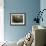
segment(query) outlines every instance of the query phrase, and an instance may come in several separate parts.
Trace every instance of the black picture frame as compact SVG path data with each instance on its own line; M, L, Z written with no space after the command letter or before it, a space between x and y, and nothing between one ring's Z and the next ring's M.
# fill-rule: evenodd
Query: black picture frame
M10 25L17 26L21 26L24 25L22 26L26 25L26 13L10 13Z

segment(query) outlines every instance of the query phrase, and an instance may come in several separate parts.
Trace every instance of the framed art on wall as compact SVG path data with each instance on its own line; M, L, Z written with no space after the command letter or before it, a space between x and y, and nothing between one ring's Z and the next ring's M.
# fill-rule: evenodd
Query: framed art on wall
M13 25L25 25L25 18L26 20L25 15L27 14L23 13L10 13L10 24Z

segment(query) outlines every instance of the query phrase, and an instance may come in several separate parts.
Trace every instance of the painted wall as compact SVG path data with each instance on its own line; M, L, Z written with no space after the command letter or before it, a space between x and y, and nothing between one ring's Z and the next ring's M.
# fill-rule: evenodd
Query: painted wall
M41 25L46 27L46 19L45 21L46 17L46 10L44 11L42 16L44 20L43 19L43 23L41 20L40 25ZM44 9L46 9L46 0L41 0L40 3L40 7L41 11Z
M39 11L40 7L40 0L4 0L4 36L5 40L10 41L17 41L21 38L25 36L28 32L32 30L32 24L36 24L33 22L34 17L38 16L35 14L35 13ZM26 25L24 26L10 26L10 13L16 13L17 12L23 12L21 13L25 12L26 14Z

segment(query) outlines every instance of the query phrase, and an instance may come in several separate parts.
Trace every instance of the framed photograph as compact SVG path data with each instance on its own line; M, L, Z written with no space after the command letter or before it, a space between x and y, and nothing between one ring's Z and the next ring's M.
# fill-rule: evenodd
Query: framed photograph
M26 24L25 21L26 17L24 16L27 14L23 13L10 13L10 24L13 25L25 25Z

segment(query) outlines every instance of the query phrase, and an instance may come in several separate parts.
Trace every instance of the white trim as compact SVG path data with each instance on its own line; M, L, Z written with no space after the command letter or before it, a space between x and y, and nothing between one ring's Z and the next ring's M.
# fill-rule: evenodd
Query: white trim
M0 42L4 42L4 0L0 0Z

